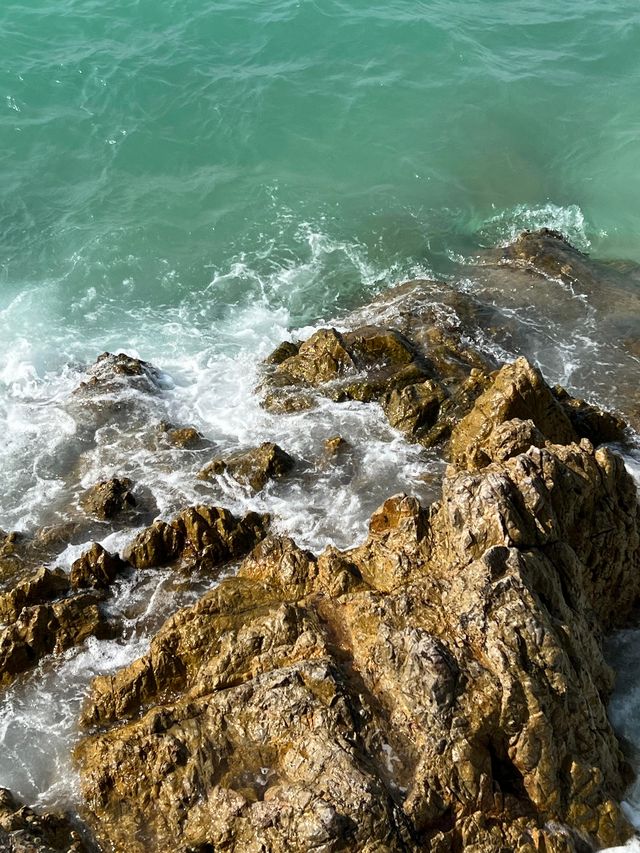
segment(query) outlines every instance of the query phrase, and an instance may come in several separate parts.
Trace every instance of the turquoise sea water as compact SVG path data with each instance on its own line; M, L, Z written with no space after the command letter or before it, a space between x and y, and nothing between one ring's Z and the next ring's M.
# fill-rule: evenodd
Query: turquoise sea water
M413 267L446 268L448 251L464 251L527 223L554 221L602 255L640 258L640 8L635 0L564 0L550 5L523 0L482 0L366 3L361 0L232 0L8 0L0 7L0 168L1 206L0 305L5 310L18 295L30 305L7 315L5 322L47 337L52 324L63 324L80 335L106 333L123 324L122 310L185 306L206 291L207 323L223 322L228 308L266 292L269 300L290 310L293 322L309 321L354 298L379 278L408 273Z
M344 548L363 534L370 511L394 490L424 491L424 455L392 433L375 407L325 405L283 421L263 413L253 395L258 359L292 330L330 320L389 284L415 274L447 276L457 261L481 247L504 242L524 227L558 227L580 248L602 257L640 260L640 6L636 0L563 0L547 5L524 0L435 0L428 2L341 0L5 0L0 6L0 498L0 528L27 530L66 518L71 494L105 476L128 474L152 490L162 512L201 498L191 470L183 474L143 448L144 424L135 423L127 434L105 427L87 439L86 427L65 402L78 381L78 369L106 349L127 351L156 363L166 374L164 395L144 404L142 419L193 423L223 449L273 438L302 459L312 459L326 437L340 430L352 440L354 459L350 475L318 474L251 502L226 482L213 497L234 509L249 506L274 513L277 525L314 549L332 541ZM91 672L108 671L141 652L151 628L131 617L128 644L93 643L54 671L6 691L0 705L0 781L32 802L73 802L69 758L79 702ZM568 381L590 343L581 330L580 349L553 334L567 365L550 378ZM161 598L157 613L176 605L159 590L120 591L123 598ZM79 545L60 560L64 567L82 550Z

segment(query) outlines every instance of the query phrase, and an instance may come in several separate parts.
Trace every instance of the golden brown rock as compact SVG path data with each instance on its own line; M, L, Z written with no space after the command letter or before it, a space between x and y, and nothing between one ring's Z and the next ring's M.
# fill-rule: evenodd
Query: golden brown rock
M273 442L265 442L257 447L224 457L219 457L211 461L199 472L198 477L204 480L209 479L226 471L235 479L255 492L259 491L264 488L269 480L281 478L291 471L295 465L295 460L285 451Z
M394 389L382 398L381 403L386 416L393 427L402 431L414 440L418 440L433 429L438 420L442 403L447 398L443 388L433 381L428 380L419 384L414 384L406 386L400 390Z
M112 555L96 542L72 564L70 575L71 586L75 589L88 588L107 589L119 574L126 570L127 564L116 555Z
M0 595L0 622L7 623L15 621L25 607L52 600L67 593L70 587L69 579L65 573L60 569L52 571L42 566L36 572L27 575L6 592Z
M242 557L265 535L269 520L268 516L249 512L244 519L238 519L227 509L200 505L183 510L170 523L160 520L140 532L124 551L123 558L138 569L162 566L180 560L184 567L214 568L224 562Z
M0 685L9 684L17 675L33 666L46 655L60 653L73 646L81 643L90 636L101 638L113 636L113 627L108 624L99 608L100 598L92 594L79 594L57 601L23 607L17 619L0 630Z
M98 482L88 489L82 497L81 502L84 509L93 516L101 520L110 520L124 512L130 512L138 505L132 493L133 483L129 478L113 478L109 480Z
M478 469L489 463L492 458L484 446L492 443L491 432L513 419L532 422L534 428L552 443L569 443L577 437L565 411L544 381L539 371L522 358L518 358L513 364L506 365L498 372L489 388L480 395L471 410L454 428L451 441L451 457L454 464L472 469Z
M286 540L268 537L246 559L239 572L165 623L143 658L112 676L95 679L84 714L85 724L104 727L80 742L77 752L91 824L105 845L134 851L217 849L404 851L578 851L585 842L607 845L625 840L630 830L619 810L624 761L605 712L613 677L600 650L603 633L625 620L640 597L640 521L636 490L620 458L584 439L578 444L558 402L526 362L495 378L491 429L480 446L487 457L478 471L449 467L440 502L427 510L405 495L389 499L372 518L367 542L343 554L330 548L317 558Z

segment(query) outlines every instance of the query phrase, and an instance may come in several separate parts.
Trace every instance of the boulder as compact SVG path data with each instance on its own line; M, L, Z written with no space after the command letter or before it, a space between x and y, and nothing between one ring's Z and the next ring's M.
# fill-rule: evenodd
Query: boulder
M124 513L131 513L137 506L137 502L132 492L134 483L129 478L112 478L112 479L96 483L85 492L81 499L81 503L86 512L100 520L110 520Z
M86 396L109 394L127 387L154 394L162 387L161 374L152 364L123 353L116 354L105 352L98 356L96 360L86 371L87 378L75 389L74 393Z
M487 388L476 400L469 412L454 427L451 440L451 459L454 464L471 469L478 469L495 460L501 460L525 451L532 445L542 447L545 440L554 443L567 443L585 438L595 444L623 441L627 424L614 414L600 410L582 400L574 399L561 387L549 388L544 381L540 371L523 358L519 358L513 364L505 365L495 376Z
M295 465L295 460L285 451L276 444L271 442L265 442L257 447L224 457L218 457L206 465L198 474L199 479L207 480L226 471L236 480L256 493L264 488L269 480L281 478L291 471Z
M124 560L139 569L166 565L178 559L184 546L184 538L183 533L177 526L161 520L156 520L153 524L141 531L125 549L123 553Z
M300 347L300 342L283 341L269 354L265 360L266 364L278 365L287 359L298 354Z
M183 510L170 522L159 520L138 534L123 553L123 558L137 569L166 565L180 560L184 568L215 568L228 561L242 557L265 535L269 520L268 516L249 512L243 519L239 519L226 509L200 505Z
M521 362L500 372L478 406L492 424L485 435L476 412L465 425L473 453L458 452L444 479L441 500L427 509L408 496L393 496L372 517L367 541L346 553L330 548L317 557L286 539L266 537L243 562L238 573L169 619L151 643L149 654L115 674L94 680L83 714L83 725L96 728L76 746L88 820L105 848L139 851L226 849L395 851L571 852L623 842L632 832L618 806L627 767L605 712L613 680L600 647L604 634L626 620L640 599L640 513L634 484L618 455L578 438L564 409L534 368Z
M447 396L442 386L430 380L421 383L408 385L401 389L393 389L384 396L381 401L383 410L392 427L401 431L414 440L418 440L422 436L430 433L437 424L441 408Z
M156 438L160 446L167 445L183 450L200 450L211 446L212 442L205 438L194 426L186 425L178 426L172 423L163 421L158 424L156 431Z
M72 563L70 575L71 586L75 589L93 588L98 589L106 589L111 585L117 576L127 569L127 564L116 555L111 554L98 543L94 544L76 560Z
M341 333L332 328L318 330L292 354L277 361L272 356L266 361L267 365L278 365L268 376L268 385L280 389L298 385L304 388L321 388L322 392L339 401L350 399L370 402L392 387L399 387L424 377L424 371L411 342L395 330L374 326L363 326L351 331Z
M403 331L386 325L364 325L341 333L333 329L320 329L287 357L266 360L267 369L263 386L263 405L273 412L289 412L306 409L313 405L312 389L336 401L380 402L392 425L404 432L408 439L431 446L447 439L453 423L469 409L485 385L488 362L478 354L467 350L459 339L434 325L424 329L425 319L412 301L407 308L403 302L429 283L411 281L410 286L402 285L387 294L378 309L385 319L386 300L393 302L391 294L399 290L403 303L395 320L402 320ZM435 315L427 321L435 322Z

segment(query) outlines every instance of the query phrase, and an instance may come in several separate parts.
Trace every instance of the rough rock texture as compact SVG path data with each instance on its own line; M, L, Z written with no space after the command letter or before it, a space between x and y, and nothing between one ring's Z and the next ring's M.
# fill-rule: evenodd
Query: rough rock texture
M270 479L280 479L293 469L295 461L290 455L276 444L271 442L265 442L257 447L225 457L218 457L206 465L199 473L199 478L205 480L222 473L226 471L235 479L255 492L262 490Z
M364 326L342 334L332 328L319 330L297 348L281 344L265 363L272 366L266 380L270 392L265 398L265 405L275 410L293 410L311 405L308 395L296 396L294 387L319 389L324 394L338 401L355 400L366 402L379 399L387 391L426 379L427 374L423 360L411 342L396 330L377 326Z
M99 605L102 599L96 594L82 593L58 600L50 600L60 591L50 578L45 580L43 574L48 571L44 569L35 576L19 583L13 598L13 617L4 628L0 629L0 685L7 685L19 674L29 669L45 656L53 653L58 654L70 647L81 643L90 636L105 638L113 635L113 627L108 624L101 611ZM9 599L5 596L5 612L9 614ZM36 600L43 603L29 603Z
M110 394L124 386L150 393L156 393L161 386L160 372L154 366L149 363L123 353L115 354L106 352L97 357L95 363L86 370L87 379L80 384L74 393L83 395Z
M6 853L91 853L96 849L89 843L85 843L66 815L54 813L38 813L27 806L23 805L6 789L0 787L0 849Z
M434 282L416 281L401 285L385 294L373 307L381 320L388 321L392 318L399 329L378 325L360 326L349 332L339 333L334 329L322 329L300 345L292 355L286 356L288 350L268 358L264 386L267 390L264 400L266 406L277 411L291 411L312 405L308 388L337 400L379 401L391 425L405 434L409 440L431 446L446 442L454 426L472 407L476 399L491 383L490 373L497 365L464 345L460 329L448 329L430 300ZM469 312L472 301L451 298L457 308Z
M336 435L328 438L324 441L323 445L325 453L329 458L334 458L349 449L349 442L340 435Z
M34 571L15 576L13 582L0 596L0 622L5 624L0 629L0 685L7 685L19 674L33 667L44 657L52 653L60 653L70 647L81 643L89 636L112 637L114 628L108 624L100 609L102 598L99 594L82 593L69 595L73 581L80 575L77 568L71 579L60 569L53 570L42 567ZM90 555L85 555L87 564L92 561ZM95 550L93 557L99 557ZM96 568L101 564L98 558Z
M622 791L625 764L605 713L613 677L602 656L600 638L629 615L640 595L640 518L635 487L619 457L577 436L562 404L525 361L499 371L454 438L456 464L446 471L441 501L426 510L406 495L391 498L372 516L368 541L349 552L328 549L317 558L289 541L268 536L245 561L237 574L170 619L153 640L148 654L113 676L96 678L83 715L84 724L101 726L77 747L89 820L107 849L199 851L472 851L476 853L576 851L625 839L630 832L616 802ZM332 358L344 359L337 341Z
M136 508L137 502L132 492L133 482L127 478L113 478L109 480L98 482L88 489L82 497L81 502L84 509L93 516L101 520L110 520L123 513L130 512Z
M95 543L72 564L70 575L71 586L75 589L89 588L104 589L108 588L118 575L127 569L127 564L116 555L109 554L99 543Z
M478 395L488 386L488 375L500 366L495 352L525 352L558 370L566 356L565 338L579 366L572 371L572 382L621 410L633 425L638 425L637 356L640 346L640 301L637 270L634 277L619 265L598 263L575 249L557 233L544 229L523 234L508 247L483 251L476 259L467 259L458 272L465 285L425 280L408 281L385 292L371 303L343 319L346 330L323 329L301 344L282 346L266 361L262 386L264 406L277 412L288 412L311 407L319 393L337 400L380 401L392 424L405 432L409 439L427 445L445 445L453 425L468 412ZM625 424L619 419L577 401L564 406L577 434L598 443L623 440ZM615 389L608 388L606 364L616 376ZM377 349L359 345L373 338L377 341ZM598 327L593 325L593 308L598 310ZM422 387L426 380L436 387Z
M138 569L162 566L180 560L185 568L196 566L210 569L230 560L242 557L265 535L269 520L268 516L250 512L242 519L238 519L227 509L200 505L183 510L171 522L157 521L137 535L123 553L123 558Z
M7 623L15 621L25 607L49 601L66 594L70 589L69 578L61 569L51 571L45 567L41 567L33 574L26 576L6 592L0 595L0 622Z
M543 447L546 440L552 443L567 443L585 437L597 444L622 440L626 424L614 415L600 410L581 400L574 399L561 388L549 389L539 371L523 358L519 358L512 364L506 365L496 374L490 387L478 397L472 409L454 427L451 440L451 459L455 464L472 469L479 469L493 461L498 461L526 450L532 445Z

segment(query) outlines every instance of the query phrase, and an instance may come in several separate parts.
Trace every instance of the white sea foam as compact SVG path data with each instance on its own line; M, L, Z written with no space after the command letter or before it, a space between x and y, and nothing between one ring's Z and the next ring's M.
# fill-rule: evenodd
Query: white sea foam
M484 221L479 230L479 236L486 241L488 245L506 245L513 241L523 230L536 230L542 228L548 228L561 232L576 248L586 252L591 248L591 242L588 235L588 226L583 212L578 205L562 206L549 202L539 206L518 205L509 210L502 211Z

